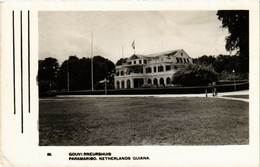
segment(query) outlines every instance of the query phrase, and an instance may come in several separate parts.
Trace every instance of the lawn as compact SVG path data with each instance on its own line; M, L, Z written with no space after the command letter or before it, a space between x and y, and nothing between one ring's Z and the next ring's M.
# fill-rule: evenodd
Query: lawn
M62 98L44 99L39 101L39 145L46 146L46 145L67 146L110 145L220 145L249 144L249 104L246 102L216 98L196 97L131 97L89 97L73 98Z

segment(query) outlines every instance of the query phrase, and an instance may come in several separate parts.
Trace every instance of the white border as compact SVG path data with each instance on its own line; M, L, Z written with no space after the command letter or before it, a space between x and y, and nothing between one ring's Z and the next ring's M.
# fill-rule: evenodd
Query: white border
M86 166L186 166L258 166L259 162L259 62L259 5L257 1L244 2L240 1L230 2L221 2L215 1L209 2L203 1L186 1L173 2L165 1L162 2L154 1L144 2L104 2L100 3L92 2L78 2L26 3L2 3L1 24L2 24L1 31L2 40L1 47L1 143L2 163L14 166L66 166L73 166L77 165ZM103 147L99 146L75 147L49 147L38 146L38 90L36 81L36 77L38 68L38 16L37 18L38 11L82 11L86 10L95 11L143 10L217 10L220 9L246 9L250 10L250 107L250 119L250 144L238 146L107 146ZM30 10L31 14L31 24L32 48L31 52L32 58L32 72L31 76L32 80L32 110L30 114L25 112L24 119L24 134L20 134L20 117L19 112L14 116L12 110L13 110L12 83L12 56L11 11L15 10L18 15L20 10ZM149 156L151 160L149 161L68 161L68 152L111 152L113 156ZM46 157L47 152L51 152L53 157ZM26 55L26 50L23 54Z

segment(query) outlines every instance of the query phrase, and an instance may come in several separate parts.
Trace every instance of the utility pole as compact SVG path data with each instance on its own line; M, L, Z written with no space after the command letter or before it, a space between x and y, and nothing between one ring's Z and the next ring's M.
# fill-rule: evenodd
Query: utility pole
M107 95L107 81L105 77L104 82L105 80L105 95Z
M124 61L124 55L123 44L122 46L122 54L123 60L122 65L124 78L124 82L123 89L125 89L125 74Z
M235 71L234 68L232 72L234 76L234 89L236 92L236 86L235 75Z
M93 83L93 33L91 33L92 37L92 38L91 42L92 40L91 45L91 84L92 92L94 90Z
M67 91L69 92L70 91L69 86L69 66L68 68L69 63L69 59L68 58L67 65Z

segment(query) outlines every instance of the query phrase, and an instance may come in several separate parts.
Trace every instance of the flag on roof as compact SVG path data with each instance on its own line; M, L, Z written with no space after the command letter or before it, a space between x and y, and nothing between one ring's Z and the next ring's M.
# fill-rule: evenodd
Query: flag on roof
M132 44L133 49L135 49L135 39Z

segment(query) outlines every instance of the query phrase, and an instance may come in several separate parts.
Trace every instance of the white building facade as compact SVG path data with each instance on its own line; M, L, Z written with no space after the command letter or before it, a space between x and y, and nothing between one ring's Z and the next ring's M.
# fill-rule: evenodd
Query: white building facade
M127 59L125 63L119 66L116 66L115 79L115 89L139 88L146 86L152 87L163 86L170 86L172 82L172 78L173 74L177 71L179 67L183 65L192 63L192 58L182 49L174 50L155 54L145 55L134 54Z

